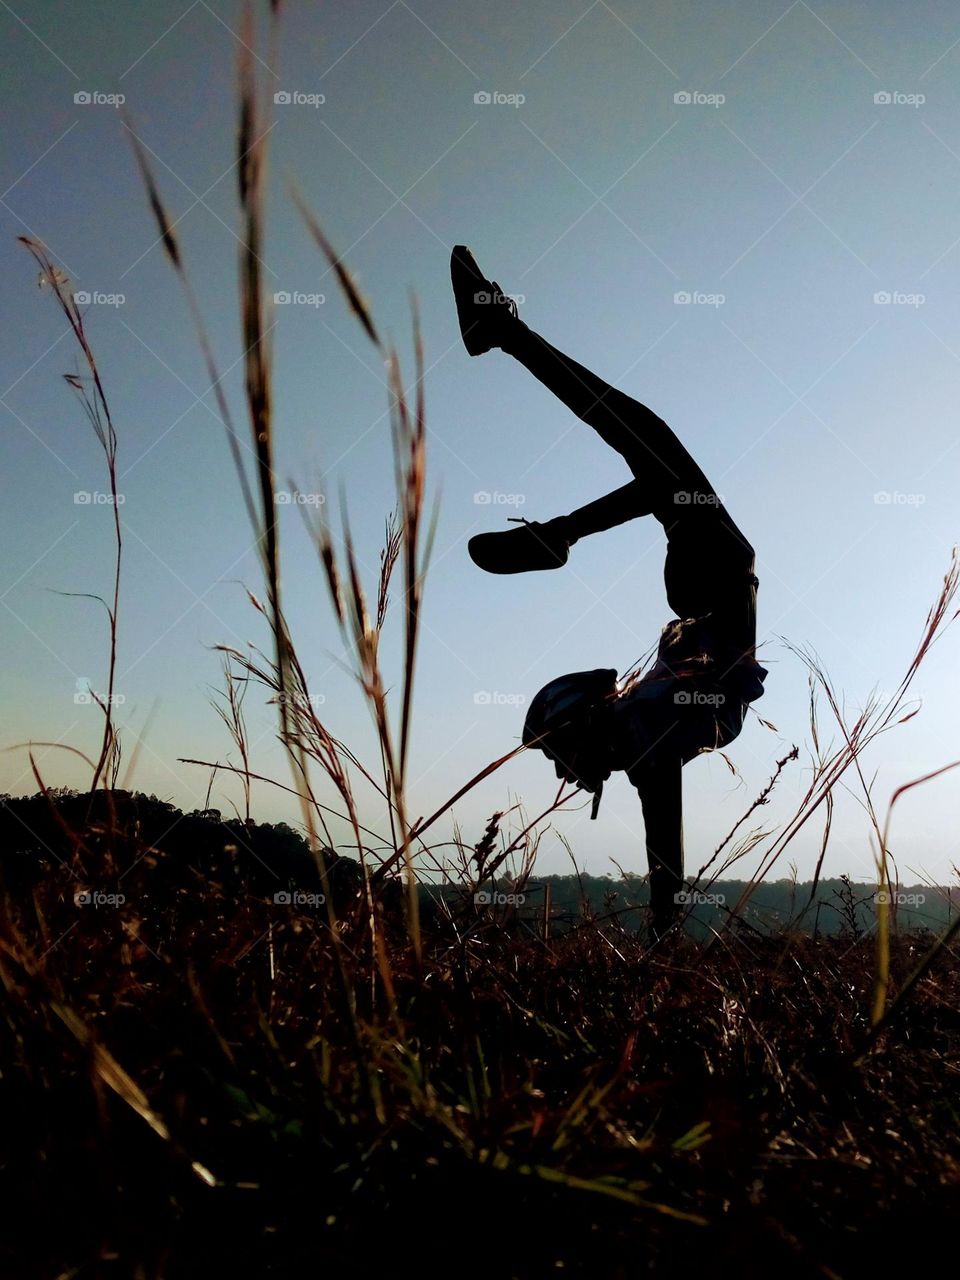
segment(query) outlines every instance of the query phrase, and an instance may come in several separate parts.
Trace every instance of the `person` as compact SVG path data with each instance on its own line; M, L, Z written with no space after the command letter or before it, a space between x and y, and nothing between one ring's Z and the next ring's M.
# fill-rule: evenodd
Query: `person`
M461 333L467 352L475 357L497 348L521 363L624 459L634 478L621 487L569 513L542 523L520 519L515 530L477 534L467 543L471 560L488 573L505 574L562 568L578 540L648 514L662 524L667 540L664 574L667 601L676 616L662 629L655 663L648 673L619 684L615 668L571 673L548 683L531 701L523 731L523 744L540 749L554 764L557 775L593 793L595 818L604 782L615 771L624 771L639 795L644 819L653 933L660 937L676 920L684 898L681 770L697 754L727 746L741 731L749 703L762 695L766 671L756 660L756 554L705 475L667 424L654 412L559 351L520 320L515 302L481 272L468 247L457 245L451 254L451 277Z

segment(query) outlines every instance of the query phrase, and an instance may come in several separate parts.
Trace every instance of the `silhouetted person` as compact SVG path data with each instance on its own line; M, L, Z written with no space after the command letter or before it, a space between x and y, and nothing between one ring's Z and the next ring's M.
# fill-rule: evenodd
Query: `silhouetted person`
M656 663L646 675L619 688L615 669L573 673L546 684L531 703L522 735L525 744L538 746L555 764L557 775L594 792L594 818L605 778L622 769L639 792L644 817L654 932L660 935L676 918L683 877L681 769L696 754L728 745L741 731L748 703L761 695L766 671L755 660L757 581L754 550L730 517L709 481L665 422L647 408L554 348L518 318L516 304L481 273L468 248L456 245L451 257L451 274L463 341L472 357L498 347L519 361L628 462L634 480L567 515L542 523L522 521L515 530L473 536L467 547L474 562L489 573L508 573L561 568L576 541L646 514L656 517L668 537L664 573L667 601L677 616L662 631Z

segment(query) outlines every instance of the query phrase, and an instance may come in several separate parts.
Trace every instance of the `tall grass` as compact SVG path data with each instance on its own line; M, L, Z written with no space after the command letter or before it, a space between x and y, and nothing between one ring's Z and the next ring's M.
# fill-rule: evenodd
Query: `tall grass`
M65 277L42 244L27 235L19 239L40 267L40 284L49 286L63 315L67 320L80 353L85 374L80 371L64 374L64 379L79 400L103 452L110 491L115 544L112 597L109 601L82 593L60 592L65 595L80 595L101 603L106 610L109 628L109 648L106 697L90 689L90 695L102 711L104 722L100 751L93 769L90 790L95 791L103 779L115 783L120 764L120 745L114 718L116 665L122 553L122 539L117 484L117 436L97 363L88 339L83 316ZM37 780L41 781L31 754L31 765Z

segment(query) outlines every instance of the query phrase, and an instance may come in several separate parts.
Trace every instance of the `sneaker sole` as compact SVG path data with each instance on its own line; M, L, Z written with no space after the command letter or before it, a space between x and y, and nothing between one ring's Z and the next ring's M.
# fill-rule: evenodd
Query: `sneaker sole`
M486 534L476 535L469 540L467 550L472 562L484 571L495 575L509 575L521 573L560 569L568 562L569 550L564 551L561 558L549 563L527 564L510 564L490 559L489 554L484 554L488 545L485 540L492 535Z
M469 356L478 356L491 350L493 345L484 342L479 331L481 325L467 310L473 303L461 303L461 296L479 292L490 292L493 286L480 272L475 260L467 247L459 245L454 247L451 256L451 279L457 310L462 339Z

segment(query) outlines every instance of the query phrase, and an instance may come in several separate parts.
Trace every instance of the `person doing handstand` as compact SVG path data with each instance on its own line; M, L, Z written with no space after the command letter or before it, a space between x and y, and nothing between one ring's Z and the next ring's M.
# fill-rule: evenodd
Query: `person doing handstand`
M604 781L616 770L624 771L640 796L644 819L653 931L659 937L676 919L683 899L682 767L699 753L727 746L740 733L749 703L762 695L766 670L755 661L757 580L754 549L732 519L710 482L667 424L651 410L556 349L519 319L515 302L481 272L468 248L456 245L451 255L451 276L462 337L468 354L476 357L497 347L521 363L626 461L634 479L573 512L541 523L523 520L513 530L480 534L470 539L467 550L475 565L490 573L505 574L562 568L573 545L583 538L648 514L661 522L667 541L664 575L667 601L676 616L662 630L655 663L648 673L619 687L615 668L572 673L549 682L532 700L523 730L523 744L540 749L554 763L557 775L593 792L595 818Z

